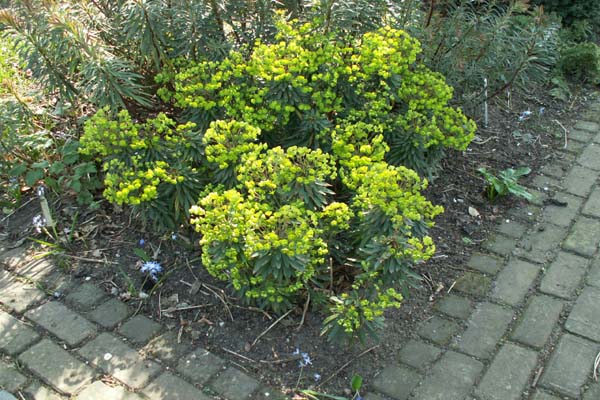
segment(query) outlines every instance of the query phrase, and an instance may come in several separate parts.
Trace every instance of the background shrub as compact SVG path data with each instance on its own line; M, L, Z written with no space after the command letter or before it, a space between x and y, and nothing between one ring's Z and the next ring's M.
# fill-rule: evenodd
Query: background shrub
M562 73L578 80L587 81L597 84L600 84L600 49L595 43L589 42L584 42L562 49L560 60L558 65Z

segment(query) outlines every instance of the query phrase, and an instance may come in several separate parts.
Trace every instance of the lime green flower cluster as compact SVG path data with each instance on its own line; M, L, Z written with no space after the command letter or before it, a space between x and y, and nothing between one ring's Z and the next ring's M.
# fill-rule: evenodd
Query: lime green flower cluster
M179 71L162 76L162 81L172 79L175 90L171 93L163 90L165 100L174 99L176 106L195 109L202 115L197 122L208 123L212 119L232 119L246 122L262 130L261 140L272 146L300 145L328 149L331 144L331 128L340 125L350 125L360 122L372 125L371 133L380 133L387 144L395 149L387 154L387 161L394 165L404 165L425 174L431 172L444 149L449 148L464 150L474 136L475 124L463 115L461 111L447 105L454 93L440 74L431 71L416 61L421 50L419 42L403 31L385 27L344 44L332 34L321 33L317 25L279 21L279 32L274 43L256 43L247 57L240 51L232 51L223 61L204 61L184 67Z
M267 148L264 144L256 143L259 131L247 123L235 121L215 121L204 135L206 153L216 169L232 169L237 179L221 182L191 209L192 223L202 235L203 263L211 275L229 282L247 300L278 311L288 309L309 293L318 293L333 273L332 264L336 246L348 250L339 263L349 265L348 259L359 259L363 261L344 273L355 277L351 292L332 296L332 316L326 330L330 336L359 336L382 323L384 309L400 305L401 297L390 286L403 283L409 266L427 260L435 250L432 239L414 228L420 224L425 229L432 225L432 219L443 210L430 204L419 192L428 185L415 172L404 167L394 167L383 161L387 149L381 135L369 134L370 125L362 123L335 129L332 154L297 146ZM339 187L340 193L333 193L332 187Z

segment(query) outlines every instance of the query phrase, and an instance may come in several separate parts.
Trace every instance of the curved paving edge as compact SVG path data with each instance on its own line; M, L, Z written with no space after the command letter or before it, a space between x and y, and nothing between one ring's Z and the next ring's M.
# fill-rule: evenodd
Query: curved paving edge
M600 384L593 376L594 362L600 350L600 225L600 100L596 98L569 132L569 144L563 153L565 161L546 165L530 184L536 199L526 207L512 209L483 246L483 252L474 253L465 267L466 272L457 280L450 293L437 300L435 315L420 325L414 339L408 342L397 355L397 363L384 367L372 383L373 392L366 394L365 400L409 399L428 400L519 400L600 399ZM558 202L548 202L548 189L556 193L553 197Z
M0 262L5 268L0 270L0 364L0 391L0 400L22 399L21 394L37 400L56 400L68 398L86 400L196 400L285 399L284 395L264 386L258 381L211 353L183 339L179 342L176 333L169 331L162 325L142 315L134 315L134 311L124 303L108 296L96 286L86 283L80 285L72 284L50 260L31 260L24 247L10 249L0 242ZM56 299L51 294L57 290L67 295Z

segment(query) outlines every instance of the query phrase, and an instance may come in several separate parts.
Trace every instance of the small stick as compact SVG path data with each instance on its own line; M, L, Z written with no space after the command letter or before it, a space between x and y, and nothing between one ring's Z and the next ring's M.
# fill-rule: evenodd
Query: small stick
M256 361L252 359L240 354L226 348L222 347L222 349L226 352L236 356L240 358L250 362L255 363Z
M555 120L552 121L556 122L564 131L564 148L566 149L568 145L568 131L561 122L555 119Z
M368 353L380 347L380 345L376 345L362 352L361 353L344 364L339 368L330 376L319 384L316 388L320 387L332 379L336 376L348 366L359 358Z
M162 287L160 291L159 290L158 301L158 318L160 321L162 316L161 307L161 301Z
M600 352L599 352L596 357L594 363L594 367L593 374L595 381L598 381L598 377L597 375L598 369L600 365Z
M252 343L250 347L254 347L261 337L262 337L267 333L276 325L293 311L293 309L290 309L289 311L284 314L275 321L264 331L259 335L256 338Z
M182 307L171 307L160 311L168 313L179 311L182 311L194 309L211 306L210 304L203 304L199 305Z
M179 280L179 282L189 287L192 287L193 285L183 280Z
M311 298L310 296L310 292L308 292L308 296L304 306L303 311L302 317L298 327L296 329L298 332L302 327L304 323L307 313L308 309Z
M68 254L61 254L63 255L70 258L82 261L95 263L106 264L118 265L118 263L116 262L105 260L92 259L88 258L80 257Z
M448 290L447 294L448 293L450 293L454 286L455 286L456 282L457 281L454 281Z
M270 364L278 364L285 363L293 361L302 359L302 357L300 355L289 358L276 360L259 360L259 363Z
M535 388L542 373L544 369L543 365L538 371L532 383L531 387L533 387Z

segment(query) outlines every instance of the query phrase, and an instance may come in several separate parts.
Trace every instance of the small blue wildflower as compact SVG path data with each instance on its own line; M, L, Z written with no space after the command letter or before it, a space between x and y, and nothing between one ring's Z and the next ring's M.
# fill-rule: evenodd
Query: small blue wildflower
M518 118L519 121L523 121L528 118L528 117L532 115L532 112L528 110L523 112L522 112Z
M139 246L142 247L145 245L145 241L143 238L139 240Z
M171 238L173 241L177 240L177 234L173 233L172 232Z
M148 261L143 264L140 270L143 273L147 273L151 279L155 282L157 282L159 278L159 276L158 275L162 273L163 269L161 265L158 262L154 261Z
M41 233L41 228L45 226L47 222L45 218L38 214L39 215L34 216L32 220L32 223L38 233Z
M539 110L539 114L540 116L543 115L545 111L545 107L540 107Z
M317 373L314 373L314 379L317 383L318 382L321 380L321 375Z
M359 395L358 395L353 399L356 400L363 400L363 397Z

